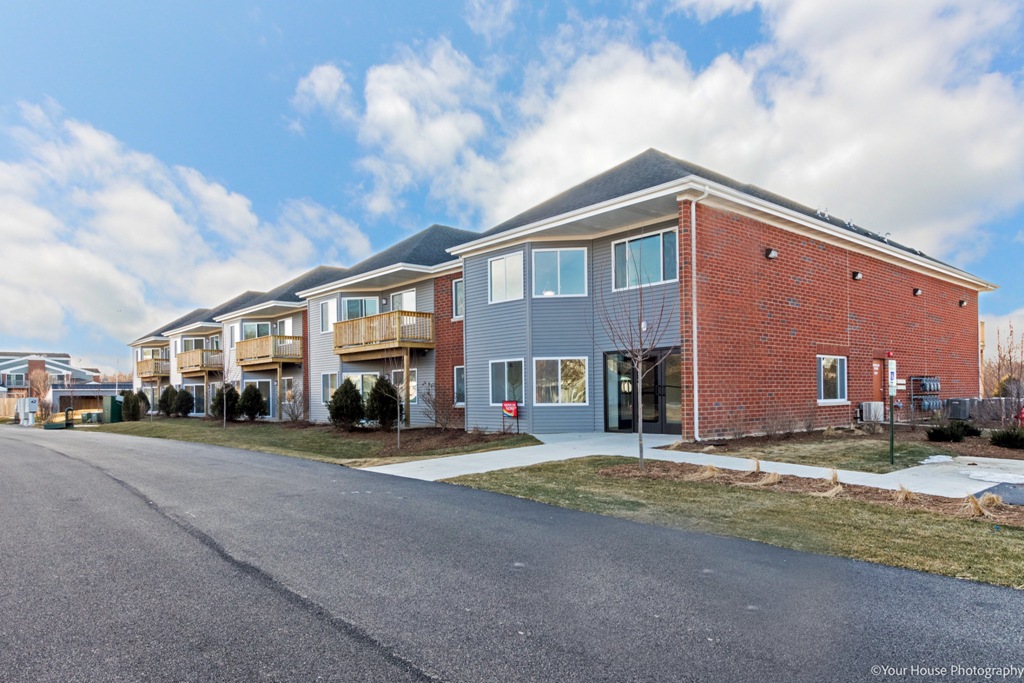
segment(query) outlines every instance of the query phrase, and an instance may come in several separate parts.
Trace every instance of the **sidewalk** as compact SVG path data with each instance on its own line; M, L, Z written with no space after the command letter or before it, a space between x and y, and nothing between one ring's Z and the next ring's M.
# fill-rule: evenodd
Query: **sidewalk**
M466 475L595 455L637 456L637 442L635 434L575 433L569 434L535 435L544 445L478 453L364 468L368 471L421 480L434 481ZM956 498L975 495L998 486L1000 492L1017 484L1024 484L1024 461L981 458L957 457L950 461L922 465L885 474L838 470L840 483L895 490L903 486L916 493ZM677 437L666 435L644 435L646 459L715 466L723 469L746 470L751 468L751 460L731 456L663 450L656 448L674 443ZM761 461L761 471L817 479L828 478L832 472L830 468L765 461Z

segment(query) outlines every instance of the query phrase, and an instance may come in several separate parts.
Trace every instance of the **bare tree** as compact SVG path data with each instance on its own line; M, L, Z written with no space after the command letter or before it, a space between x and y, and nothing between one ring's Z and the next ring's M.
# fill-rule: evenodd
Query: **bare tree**
M608 293L596 297L598 304L597 316L606 335L632 368L636 386L632 394L632 406L638 437L638 461L640 470L644 468L644 452L642 404L638 404L639 389L647 375L656 370L669 354L665 353L657 356L653 353L656 349L677 348L675 343L666 348L666 342L672 339L670 332L679 330L671 325L674 302L678 300L678 288L652 286L646 283L657 280L640 267L643 259L634 254L631 260L627 255L627 290L616 293ZM610 278L602 277L603 281L610 282Z
M308 421L308 413L303 388L300 386L295 386L290 392L290 396L285 397L286 400L282 402L282 411L284 418L293 423L300 423Z
M28 381L30 394L41 400L44 399L50 390L52 381L49 373L45 369L37 368L28 373Z
M1001 328L997 330L997 339L996 356L991 362L993 366L991 374L995 380L992 395L1008 400L1011 409L1009 415L1018 416L1024 404L1024 334L1015 337L1014 324L1010 323L1004 340Z
M429 419L433 420L436 426L444 431L450 428L456 420L456 410L453 393L446 387L432 383L423 383L418 390L418 399L421 404L424 415Z

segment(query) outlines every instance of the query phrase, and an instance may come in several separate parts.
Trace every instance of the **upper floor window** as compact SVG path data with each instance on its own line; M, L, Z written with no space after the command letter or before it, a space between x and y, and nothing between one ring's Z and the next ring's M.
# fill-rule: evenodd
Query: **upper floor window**
M624 240L613 243L613 282L615 290L627 289L645 285L678 280L678 258L676 230L674 228L649 235Z
M397 293L391 295L391 311L416 311L416 294L415 290L410 290Z
M183 351L187 352L194 350L204 349L206 341L205 338L185 338L183 341Z
M453 318L460 318L464 317L465 299L464 283L463 279L455 279L453 283L452 299L453 303Z
M817 360L817 400L819 404L838 403L845 403L847 399L847 380L846 367L847 361L846 357L818 355Z
M538 249L533 252L533 297L570 296L585 296L587 292L587 281L586 248L563 248L561 249Z
M363 298L346 298L342 300L342 311L344 320L350 320L378 314L379 312L379 300L375 297L367 297Z
M521 251L504 256L489 259L489 303L496 303L506 301L523 299L523 255Z
M250 323L242 323L242 339L245 340L261 337L270 336L271 332L271 322L254 322Z
M331 331L331 326L334 321L334 308L331 300L320 302L319 306L320 316L320 333L326 333Z

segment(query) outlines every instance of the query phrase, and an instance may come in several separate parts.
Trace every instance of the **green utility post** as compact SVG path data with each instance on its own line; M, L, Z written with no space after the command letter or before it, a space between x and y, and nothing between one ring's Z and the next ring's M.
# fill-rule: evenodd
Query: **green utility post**
M896 361L892 356L892 352L889 352L888 366L889 384L888 382L890 429L890 447L889 451L890 457L890 464L894 466L894 398L896 394L897 387L896 368Z

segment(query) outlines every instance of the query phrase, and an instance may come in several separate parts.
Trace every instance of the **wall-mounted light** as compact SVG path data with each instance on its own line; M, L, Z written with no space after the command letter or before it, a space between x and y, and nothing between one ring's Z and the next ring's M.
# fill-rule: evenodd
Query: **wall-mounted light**
M922 290L919 288L914 288L913 290L913 294L915 297L923 295L922 294Z
M386 307L388 302L387 298L386 297L382 297L381 300L381 306L382 306Z
M765 249L765 258L770 260L772 259L776 259L779 255L777 250L772 248Z
M959 307L964 307L967 305L967 301L962 299L958 302Z
M852 274L852 279L856 281L862 280L863 278L863 273L859 271L853 271Z

